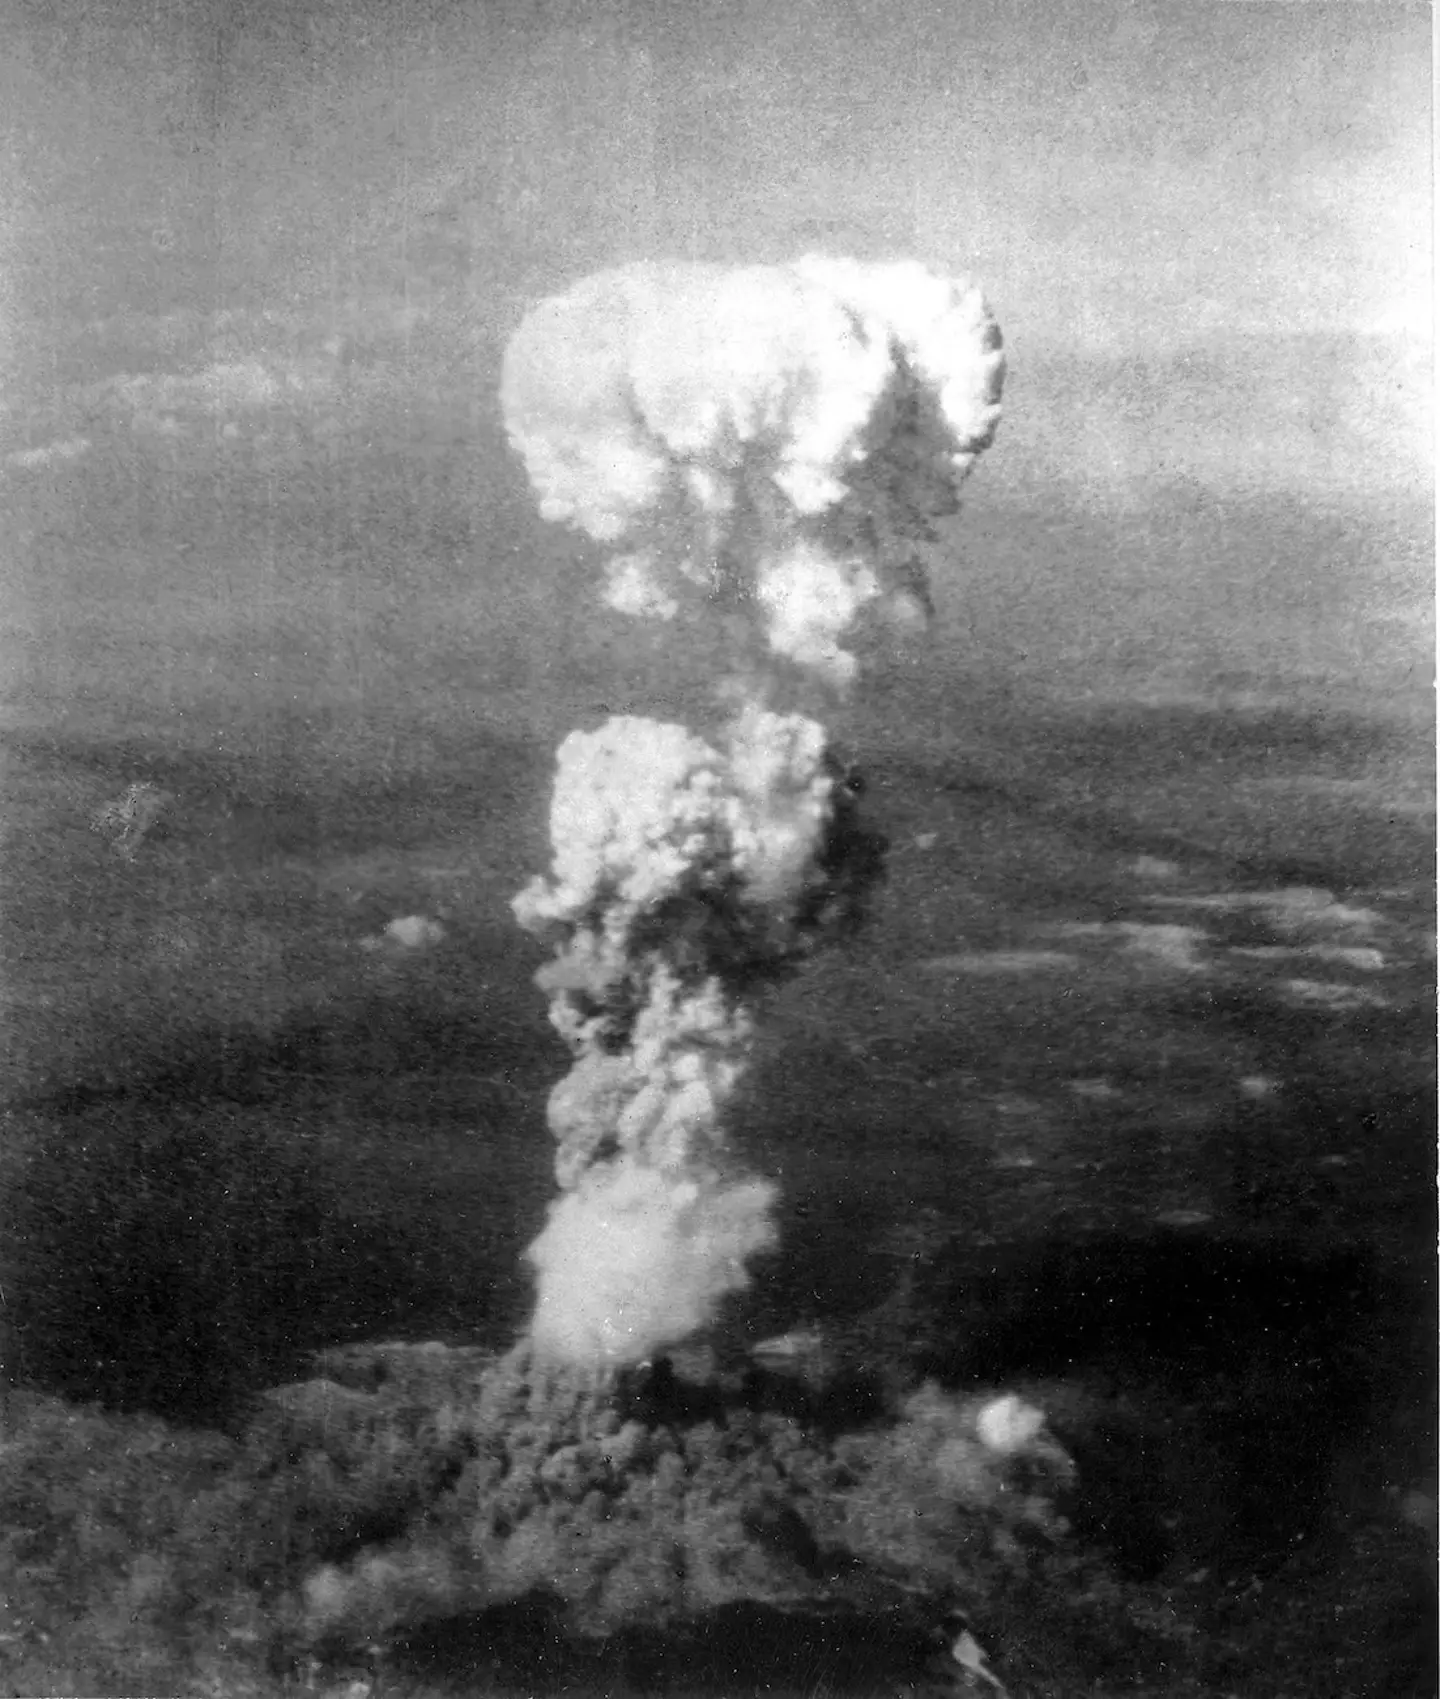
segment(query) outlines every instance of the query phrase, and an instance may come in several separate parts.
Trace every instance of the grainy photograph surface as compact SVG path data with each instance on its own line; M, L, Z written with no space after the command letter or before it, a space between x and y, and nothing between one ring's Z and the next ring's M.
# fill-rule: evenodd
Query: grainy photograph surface
M0 0L0 1695L346 1699L943 1699L1423 1698L1436 1693L1436 1192L1431 9L1401 0L714 0Z

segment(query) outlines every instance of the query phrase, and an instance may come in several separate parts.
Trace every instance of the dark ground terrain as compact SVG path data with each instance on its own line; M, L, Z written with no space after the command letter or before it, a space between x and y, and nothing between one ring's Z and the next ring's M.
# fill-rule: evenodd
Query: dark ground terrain
M1316 514L1166 491L1140 517L977 498L932 645L879 668L836 726L869 778L866 806L891 842L888 879L866 927L775 997L737 1135L752 1165L782 1182L782 1245L725 1328L737 1342L804 1326L903 1380L1014 1387L1040 1402L1079 1463L1075 1537L1192 1631L1182 1660L1139 1668L1114 1646L1095 1646L1086 1691L1394 1697L1434 1693L1435 1373L1434 901L1429 692L1415 604L1429 519ZM526 1314L523 1250L552 1191L543 1098L564 1067L508 899L547 858L543 822L557 737L610 711L685 712L705 691L698 659L590 612L585 578L555 578L565 545L521 530L500 497L478 535L443 475L395 500L383 467L355 470L338 506L259 469L226 485L171 467L148 503L123 467L50 473L91 483L29 494L21 524L36 565L16 632L6 714L4 1339L11 1387L219 1430L256 1390L304 1373L309 1353L340 1341L388 1338L507 1345ZM748 1631L745 1663L731 1622L689 1644L565 1657L520 1618L466 1646L413 1649L384 1692L891 1692L859 1647ZM75 1669L63 1612L0 1625L0 1684ZM135 782L165 793L160 819L124 856L92 818ZM411 914L436 919L444 937L412 949L382 933Z

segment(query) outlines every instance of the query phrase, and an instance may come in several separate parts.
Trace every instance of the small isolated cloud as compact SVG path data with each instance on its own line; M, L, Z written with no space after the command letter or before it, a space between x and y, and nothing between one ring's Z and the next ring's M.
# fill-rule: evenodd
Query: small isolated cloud
M380 934L364 937L359 942L359 947L366 952L382 951L392 953L412 951L434 946L444 941L446 934L444 927L437 921L423 915L410 915L392 919Z
M216 315L207 327L197 327L197 346L190 360L175 359L180 349L160 345L144 324L132 327L124 352L113 350L110 374L72 387L63 397L65 426L53 419L49 425L56 437L103 436L115 431L143 439L189 439L210 442L287 440L298 431L307 435L340 398L347 374L347 344L318 326L305 336L288 323L273 323L261 314L232 323L233 315Z
M31 449L13 452L6 456L5 465L23 469L39 468L76 459L88 451L90 444L89 440L81 435L57 440Z
M329 388L330 374L325 368L334 362L313 360L271 361L254 358L215 361L194 371L126 374L108 380L91 393L96 401L118 405L128 416L133 430L149 434L183 435L200 426L229 426L304 401Z
M282 455L358 428L372 435L375 418L412 404L418 385L431 397L443 389L452 408L465 380L459 375L474 335L451 313L438 329L433 304L379 292L368 296L275 308L188 309L167 314L122 313L80 324L66 346L64 369L0 401L0 469L50 464L34 445L45 445L58 460L76 452L62 442L102 450L117 445L144 449L258 450Z

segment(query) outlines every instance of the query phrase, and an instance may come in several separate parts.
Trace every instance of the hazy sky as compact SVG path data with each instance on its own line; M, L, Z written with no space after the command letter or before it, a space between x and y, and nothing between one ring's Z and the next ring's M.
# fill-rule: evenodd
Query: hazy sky
M1428 454L1416 378L1430 323L1430 17L1424 5L1266 0L706 0L52 0L48 6L0 0L6 49L0 62L0 302L8 345L0 349L12 408L36 386L135 368L148 325L183 320L189 341L159 343L178 369L198 369L218 309L233 327L268 311L314 342L330 321L352 337L410 310L470 334L508 331L528 301L603 263L657 254L765 260L815 247L869 255L907 251L979 277L1014 349L1155 357L1197 346L1236 364L1219 385L1244 382L1248 353L1228 339L1324 333L1365 338L1364 367L1336 364L1305 402L1304 434L1335 396L1349 423L1328 464L1384 440L1386 412L1407 419L1409 455ZM1410 387L1396 404L1391 365L1374 365L1376 343L1397 349Z
M1059 496L1144 517L1160 494L1248 490L1314 505L1357 502L1378 534L1405 514L1405 548L1375 547L1416 608L1428 607L1430 190L1430 11L1398 0L170 0L0 0L0 494L29 489L63 518L110 465L121 468L95 550L98 573L148 512L140 495L184 447L203 478L231 444L314 493L311 517L340 515L386 455L408 525L432 484L487 512L477 537L508 536L494 506L514 499L529 525L523 547L560 556L500 444L495 348L535 299L604 264L660 255L771 261L815 248L870 257L909 253L981 280L1011 353L1004 423L971 500L1044 508ZM1303 565L1318 584L1360 583L1369 569L1344 549ZM1157 584L1193 573L1161 554L1145 570ZM38 545L25 582L43 587L49 557ZM59 626L83 612L47 590Z

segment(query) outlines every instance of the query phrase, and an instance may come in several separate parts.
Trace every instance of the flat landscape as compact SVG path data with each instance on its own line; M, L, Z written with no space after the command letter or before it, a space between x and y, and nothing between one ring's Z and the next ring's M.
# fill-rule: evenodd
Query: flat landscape
M889 838L888 877L864 929L774 996L736 1136L750 1164L782 1185L782 1244L721 1328L733 1343L812 1326L912 1378L1020 1389L1051 1410L1082 1471L1076 1536L1196 1628L1188 1667L1129 1669L1112 1647L1089 1674L1120 1692L1430 1693L1427 1586L1434 1531L1433 811L1423 509L1153 490L1123 503L1005 483L999 454L937 566L937 629L906 649L878 647L835 735L867 777L866 814ZM212 1428L333 1343L389 1337L504 1347L524 1322L530 1289L521 1257L552 1192L543 1100L567 1063L531 980L540 952L512 922L509 899L548 859L545 818L555 745L567 730L625 710L692 718L710 691L704 655L597 610L585 551L539 526L501 449L411 438L345 451L106 453L8 477L29 569L11 616L5 721L5 1346L11 1386ZM716 1647L691 1653L694 1691L786 1690L783 1668L716 1675ZM522 1634L491 1671L497 1693L540 1680ZM642 1680L594 1661L543 1678L623 1693ZM437 1652L392 1679L463 1692ZM846 1688L843 1645L792 1690ZM122 799L137 785L154 812L127 832ZM650 1691L680 1690L662 1655Z

